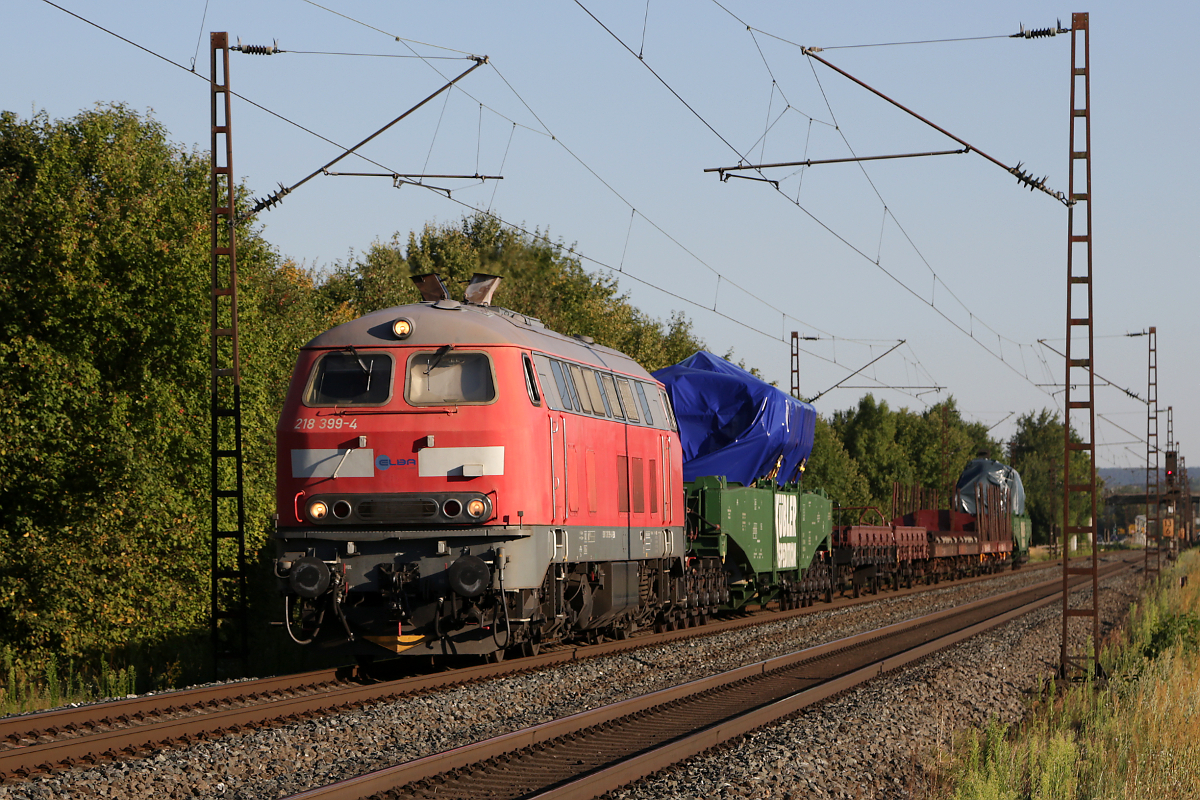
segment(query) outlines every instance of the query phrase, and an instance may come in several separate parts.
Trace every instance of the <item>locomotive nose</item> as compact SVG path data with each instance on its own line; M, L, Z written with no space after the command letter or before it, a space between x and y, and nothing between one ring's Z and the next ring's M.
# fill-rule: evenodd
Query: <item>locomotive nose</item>
M481 559L472 555L462 555L450 565L448 572L448 578L451 588L459 595L466 598L474 598L482 595L491 581L491 574L488 565Z
M331 575L328 566L321 560L311 557L305 557L293 562L288 578L291 589L299 596L310 599L315 599L324 593L329 587Z

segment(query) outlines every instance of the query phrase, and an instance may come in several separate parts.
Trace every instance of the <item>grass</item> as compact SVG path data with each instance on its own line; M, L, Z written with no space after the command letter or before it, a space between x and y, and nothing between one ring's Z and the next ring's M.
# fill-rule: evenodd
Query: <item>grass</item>
M1034 563L1050 561L1061 561L1061 552L1052 553L1049 547L1044 545L1030 547L1029 559L1030 563ZM1071 551L1071 558L1091 557L1091 545L1084 545L1075 550Z
M981 731L969 731L960 737L952 752L938 757L934 772L940 777L934 797L958 800L1078 800L1200 798L1200 680L1200 554L1188 550L1131 610L1129 622L1118 640L1101 650L1101 661L1112 676L1104 684L1083 683L1061 687L1051 681L1038 688L1028 720L1010 728L993 722ZM1182 589L1179 578L1191 573L1192 580Z
M61 665L54 655L49 656L39 668L24 666L16 661L12 650L6 646L2 655L3 682L0 691L0 716L134 694L138 676L133 666L113 670L102 660L97 670L80 670L72 660Z

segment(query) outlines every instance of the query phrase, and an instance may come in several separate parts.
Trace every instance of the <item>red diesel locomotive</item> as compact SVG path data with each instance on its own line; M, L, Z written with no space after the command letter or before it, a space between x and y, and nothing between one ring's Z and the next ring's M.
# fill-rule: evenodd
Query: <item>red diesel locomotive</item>
M499 278L476 275L463 303L450 298L437 276L414 277L426 301L372 313L316 336L301 350L277 430L277 573L284 593L287 630L296 642L307 643L319 635L348 639L358 655L477 654L499 658L507 651L536 651L541 643L579 636L621 635L642 625L668 624L680 614L715 610L720 592L699 593L698 585L720 582L720 563L686 565L681 452L673 413L658 381L621 352L547 330L538 320L489 305Z

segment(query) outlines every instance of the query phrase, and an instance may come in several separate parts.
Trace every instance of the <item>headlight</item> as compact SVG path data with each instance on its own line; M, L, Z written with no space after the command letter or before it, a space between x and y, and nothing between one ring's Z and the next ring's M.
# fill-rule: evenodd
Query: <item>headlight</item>
M405 318L400 318L393 322L392 331L396 338L401 339L407 338L413 332L413 323L409 320Z
M479 518L485 513L487 505L482 499L477 498L469 501L466 508L468 515L474 518Z
M328 507L323 501L313 501L308 508L308 515L312 520L317 521L324 519L328 513Z

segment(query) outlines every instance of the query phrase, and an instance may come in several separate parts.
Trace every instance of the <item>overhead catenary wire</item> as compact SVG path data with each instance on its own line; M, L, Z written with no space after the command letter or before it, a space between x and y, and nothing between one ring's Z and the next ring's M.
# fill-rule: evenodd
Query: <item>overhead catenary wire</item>
M476 58L473 65L443 86L365 138L305 177L288 187L281 186L280 190L258 201L247 215L252 215L269 208L276 204L286 196L316 176L325 172L332 166L398 123L450 88L456 83L487 62L487 56Z
M838 383L821 392L806 401L812 403L828 392L836 388L849 379L863 372L864 370L873 365L881 359L906 343L905 340L902 340L884 353L868 362Z
M804 51L808 57L821 63L929 126L1015 176L1019 182L1033 190L1037 189L1047 194L1065 205L1072 205L1075 201L1069 198L1061 191L1055 192L1045 186L1045 178L1036 180L1022 170L1023 163L1019 163L1014 167L1009 166L953 134L835 65L816 54L824 48L808 47Z
M199 75L180 64L133 41L64 8L49 0L42 0L47 4L152 56L207 82L210 80ZM241 94L230 92L231 95L289 124L325 142L346 150L344 146L284 116ZM704 305L657 285L629 273L622 273L627 277L650 288L652 288L693 307L708 310ZM476 208L454 197L447 195L447 199L466 208L484 213L498 222L524 234L537 237L538 233L532 232L520 225L508 222L492 212ZM741 320L719 311L714 311L716 315L746 329L774 340L782 340L773 334L753 326ZM557 248L569 252L580 258L610 271L618 271L611 266L599 260L565 247L542 236L544 241ZM837 366L842 366L835 358L831 359L814 352L804 351L808 355ZM808 326L825 334L827 339L855 342L856 340L834 335L813 326ZM355 152L355 156L388 171L387 166ZM648 222L661 231L653 221L641 215ZM803 323L803 321L785 314L786 317ZM529 130L540 133L537 129L528 128ZM398 173L390 171L386 174L393 175ZM672 238L666 232L662 231L667 237ZM514 127L519 125L513 120ZM399 42L400 37L396 37Z
M718 277L718 284L722 281L730 283L742 293L762 304L784 317L798 322L822 333L831 338L835 338L833 334L796 317L755 294L739 283L730 279L700 257L676 238L667 232L653 220L647 217L636 209L633 203L626 198L614 187L581 158L559 138L553 133L541 118L508 80L494 63L489 62L489 64L498 77L502 80L509 89L518 100L542 127L544 131L538 131L527 126L521 126L525 129L544 134L557 143L561 148L611 192L631 209L631 213L635 213L639 216L670 241L688 255ZM408 47L418 58L424 58L421 54L417 54L408 44L411 40L400 37L382 29L331 10L309 0L302 1L329 11L375 31L391 37ZM778 341L782 341L782 337L777 337L771 334L751 326L745 326L754 331L760 333ZM513 123L515 125L519 124L514 120L488 107L490 111ZM459 86L455 86L456 89L463 92L466 96L477 102L481 102ZM429 65L434 71L445 80L445 76L431 64ZM626 276L633 278L632 274L625 271L622 268L617 271ZM651 283L637 279L644 284L662 290L658 287ZM631 54L636 55L623 41L621 43ZM705 308L710 311L715 311L715 309L709 309L702 305L698 304L693 304L700 308ZM669 89L671 88L666 82L659 78L660 82ZM737 152L736 148L726 141L726 144ZM586 13L587 9L582 4L577 2ZM443 48L457 52L467 52L465 51L458 51L451 48ZM667 292L670 295L679 298L675 293ZM643 58L639 57L639 61L645 63ZM732 320L727 314L722 316ZM598 24L604 25L597 19ZM683 102L683 98L676 95ZM704 119L697 114L697 118ZM716 133L715 128L712 132Z
M579 163L616 196L628 205L631 209L631 214L638 214L635 207L626 199L609 183L605 180L580 158L575 153L553 134L541 119L515 89L507 79L503 75L498 68L497 69L494 64L492 66L496 73L531 114L543 127L547 135L549 135L551 139L559 143L560 146ZM719 285L725 276L710 265L705 262L694 253L675 238L669 234L653 221L643 215L640 215L657 230L688 254L715 274L717 275L718 281L718 291L719 289ZM646 66L664 86L676 96L682 103L716 135L728 146L736 153L738 153L737 149L729 142L710 124L690 106L682 96L681 96L648 65ZM738 289L749 296L757 300L786 318L796 319L796 321L809 326L816 330L822 330L816 327L797 319L793 316L758 297L736 282L731 281L734 285ZM618 271L622 274L635 279L639 282L665 292L669 295L694 305L700 308L704 308L704 306L684 298L676 293L665 290L647 281L642 280L631 274L624 271L623 266ZM610 30L584 6L577 0L576 0L577 4L582 9L607 31L628 51L634 55L638 55L633 53L632 49L628 47L625 43ZM774 339L776 338L774 335L738 320L737 323L749 329ZM356 22L386 35L393 35L383 30L349 17L346 18ZM715 307L712 309L706 309L713 313L716 313L724 318L734 321L734 318L728 315L720 313ZM405 46L408 46L407 42L410 41L398 36L394 36L395 40L401 42L405 43ZM311 0L303 0L317 7L322 8L326 8L315 3L312 3ZM863 254L851 245L850 246L854 250L870 260L865 254ZM820 331L822 332L833 338L832 334L825 331ZM644 58L639 56L639 61L645 64ZM1000 360L1012 369L1012 366L1007 364L1001 357ZM429 66L441 75L440 71L438 71L430 64ZM980 343L990 353L990 349ZM946 316L940 313L940 309L936 309L941 316ZM848 246L850 244L846 240L842 239ZM514 126L517 125L516 121L509 120L513 122ZM450 198L456 202L461 202L454 198ZM801 209L808 215L807 209ZM605 268L612 269L612 268L604 264ZM469 93L463 92L469 97L471 96ZM339 14L337 15L345 17L346 15ZM817 220L824 228L825 226ZM465 207L468 204L462 203ZM418 57L422 57L414 52ZM454 51L457 52L466 52L464 51ZM409 47L410 51L413 48ZM810 116L810 122L812 119ZM838 238L843 238L839 236ZM330 12L334 13L338 12Z
M202 41L203 35L209 4L209 0L205 0L205 4L201 22L199 27L195 50L192 59L190 69L193 73L195 70L195 65L198 58L199 51Z
M210 84L210 79L198 74L194 70L98 24L49 0L41 1L76 19L124 42L149 55L183 71L192 76ZM339 148L344 148L344 146L281 114L235 91L229 91L232 96L318 139ZM356 152L355 156L383 169L388 167Z
M395 35L357 19L317 3L312 0L303 0L301 1L352 22L388 36L392 36L397 42L417 44L473 57L474 54L465 51L412 39L408 39Z
M1094 371L1093 368L1093 374L1095 378L1105 381L1105 385L1114 386L1131 398L1143 403L1148 402L1135 392L1116 383ZM1048 344L1046 340L1040 338L1037 342L1047 349L1064 358L1066 355Z
M365 53L330 51L319 51L289 50L288 53L299 55L322 55L348 57L381 58L408 59L435 60L470 60L471 56L467 55L459 56L435 56L407 54Z
M880 264L875 264L881 271L913 296L928 306L940 316L975 342L1009 369L1032 385L1036 385L1028 376L995 352L985 343L978 339L973 332L967 330L959 323L951 318L931 301L927 300ZM671 86L643 59L638 59L664 87L684 105L699 121L744 162L748 160L745 155L734 146L706 119ZM874 260L860 249L816 216L796 200L792 199L777 186L776 190L803 213L855 253L874 265ZM579 0L575 0L576 4L619 44L632 54L631 48ZM911 239L897 220L897 224L911 244ZM724 10L744 25L744 21L734 15L722 6ZM777 183L763 176L769 183ZM944 281L938 281L945 285Z
M545 134L554 141L578 163L619 199L674 244L696 261L718 277L718 281L724 280L733 284L738 290L772 310L780 314L821 332L829 336L833 335L791 315L750 291L736 281L731 281L718 270L713 267L684 245L675 237L668 233L655 222L636 210L634 204L627 199L553 133L541 118L515 89L494 63L489 63L494 72L505 84L517 99L543 128ZM408 45L409 40L400 37L369 24L328 9L310 0L302 1L323 9L380 33L390 36L410 49L419 58L424 58ZM445 80L444 75L431 64L430 68ZM464 91L465 95L475 101L480 102L469 93ZM623 274L632 276L623 270L618 270ZM635 55L632 50L626 46L630 53ZM777 338L770 334L766 334L772 338ZM452 52L466 52L454 50ZM462 91L461 87L454 87Z
M844 49L912 45L963 42L1007 38L1014 38L1010 35L1002 34L969 37L960 37L936 39L893 42L855 44L851 45L829 46L823 49ZM717 0L713 0L713 3L732 17L746 26L748 30L759 33L789 45L802 48L802 45L767 31L749 25L728 9Z
M172 65L189 72L189 74L195 75L195 72L182 65L175 62L168 58L130 40L96 24L79 15L69 11L48 0L44 0L48 4L86 23L135 47L151 55ZM265 112L321 140L341 148L343 146L324 136L276 112L249 98L235 92L231 92L232 95L248 103L248 104ZM705 307L679 295L654 284L650 282L628 273L623 273L627 276L642 284L655 289L684 302L699 308ZM734 323L753 331L757 332L774 340L779 340L778 336L748 324L728 314L717 311L717 315ZM777 311L785 319L793 319L809 327L826 334L825 338L832 340L836 343L836 340L840 338L844 341L854 342L856 340L843 337L838 337L828 332L797 319L793 316L781 310L771 306L773 310ZM656 229L682 249L687 252L703 264L701 259L664 230L653 221L647 218L635 209L631 212L640 215ZM813 352L805 351L809 355L823 361L840 366L842 365L837 361L836 356L832 359L825 357ZM354 151L355 156L386 170L389 168L381 164ZM609 265L589 257L583 256L587 260L603 268L611 270L614 268ZM732 281L728 281L734 284L736 288L761 302L765 302L748 291L742 286ZM516 127L520 127L534 132L541 133L535 129L520 124L514 120L508 120L513 124L514 132ZM456 198L450 198L454 202L458 203L466 207L472 207ZM591 169L568 149L563 147L582 164L590 170ZM520 226L513 226L509 223L500 220L505 224L520 230ZM725 280L728 280L716 270L712 271ZM599 175L595 175L602 183L606 183ZM549 138L555 139L554 135L547 132ZM488 110L495 112L489 106ZM510 131L510 145L512 134ZM706 264L711 270L712 266ZM206 80L202 76L196 76ZM322 171L328 172L327 168ZM506 84L509 82L504 78ZM458 52L466 52L464 51L455 51ZM528 103L524 104L528 107ZM429 188L436 188L434 187L426 187ZM532 109L528 109L530 110L532 114ZM361 146L361 144L354 147ZM355 148L348 148L352 150Z

